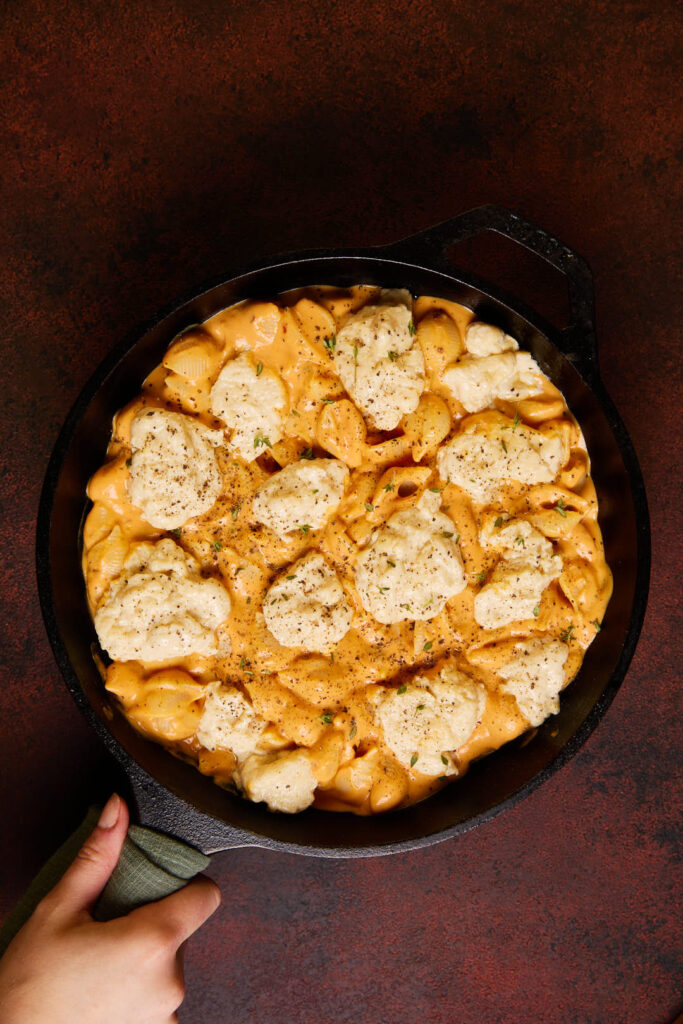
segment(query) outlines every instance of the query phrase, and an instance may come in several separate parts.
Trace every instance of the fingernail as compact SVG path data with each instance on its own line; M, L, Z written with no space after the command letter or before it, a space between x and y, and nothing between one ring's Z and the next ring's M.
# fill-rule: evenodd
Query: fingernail
M110 829L114 827L119 819L120 814L121 802L120 797L114 792L105 805L98 820L98 827L105 829Z

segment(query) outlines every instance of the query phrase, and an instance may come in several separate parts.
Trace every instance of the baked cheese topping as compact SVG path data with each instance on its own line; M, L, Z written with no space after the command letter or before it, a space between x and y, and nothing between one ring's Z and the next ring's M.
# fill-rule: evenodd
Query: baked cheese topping
M568 658L568 645L558 640L539 638L531 638L515 645L514 655L497 671L504 681L499 688L514 697L520 710L531 726L539 726L549 715L558 713L560 707L559 694L565 682L564 667Z
M423 355L417 343L409 304L400 301L395 303L384 302L363 307L360 311L349 316L336 334L335 369L352 399L371 425L381 430L393 430L404 415L415 410L425 386L425 371Z
M230 432L228 445L247 462L252 461L278 441L283 435L284 412L287 402L286 390L278 374L269 369L265 369L250 356L245 353L228 362L221 371L210 393L211 410L216 417L227 425Z
M462 431L440 449L437 456L437 467L442 478L461 487L478 505L492 501L506 481L533 484L554 481L562 464L563 449L560 437L542 433L519 423L515 425L502 417L497 417L492 421L475 421L463 427Z
M481 357L463 356L458 362L443 373L442 379L444 384L469 413L475 413L487 408L497 399L518 401L538 394L541 389L542 371L532 356L524 352L504 351L500 353Z
M259 741L267 725L266 721L256 714L252 706L237 688L216 682L207 685L202 715L196 733L196 738L209 752L218 749L230 750L238 760L242 760L259 749Z
M500 528L491 527L480 533L480 544L501 552L501 557L488 581L474 598L474 616L478 624L486 629L494 629L516 621L538 617L542 595L548 584L561 575L563 559L554 553L552 543L526 520L512 520Z
M267 591L263 602L263 612L267 627L279 643L286 647L300 647L307 651L326 652L341 640L350 628L353 614L338 577L320 554L311 553L293 563Z
M237 776L240 785L249 799L255 802L265 802L271 810L287 813L298 813L312 804L317 783L308 754L303 750L299 749L291 751L287 750L268 754L252 754L240 766Z
M216 629L226 621L231 605L227 591L218 580L201 578L197 561L167 537L155 544L143 543L134 545L124 562L122 574L111 585L95 614L94 621L101 645L115 661L143 660L149 662L157 662L193 654L211 655L217 651Z
M383 692L376 700L376 715L383 731L384 740L404 767L426 775L437 776L457 774L453 756L470 738L481 719L486 699L486 688L446 663L434 679L418 676L410 683Z
M355 582L363 607L379 622L388 624L408 620L426 620L434 618L443 608L447 600L465 588L465 576L453 521L439 510L441 499L439 494L426 490L415 506L407 510L395 513L380 529L373 533L367 546L361 552L356 563Z
M326 523L342 499L349 480L349 471L342 461L334 459L302 459L286 466L267 480L259 489L254 497L253 508L255 518L283 538L305 525L317 530Z
M238 303L177 337L134 399L116 415L105 462L87 485L92 506L83 527L83 567L95 628L106 656L106 688L133 727L206 775L276 812L295 813L309 806L371 815L417 802L464 772L473 760L510 741L558 710L559 693L579 671L586 648L597 635L612 588L597 519L597 500L583 435L560 393L512 336L445 299L362 286L298 289L272 300Z
M140 411L132 421L129 493L132 503L141 509L146 520L151 526L164 530L170 530L183 526L189 519L199 515L211 508L220 494L222 483L214 449L224 443L222 432L210 429L186 415L159 409Z
M519 347L516 340L499 328L479 321L472 321L468 326L464 335L464 341L467 352L474 356L483 357L497 354L507 351L516 351Z

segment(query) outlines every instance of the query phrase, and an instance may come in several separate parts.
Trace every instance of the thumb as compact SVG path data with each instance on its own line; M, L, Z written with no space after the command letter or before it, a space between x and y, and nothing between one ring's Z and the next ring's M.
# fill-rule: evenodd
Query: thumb
M72 913L90 910L101 893L118 861L127 832L129 817L128 809L125 803L117 794L113 794L104 806L96 826L77 854L75 859L46 899L57 908L68 913Z

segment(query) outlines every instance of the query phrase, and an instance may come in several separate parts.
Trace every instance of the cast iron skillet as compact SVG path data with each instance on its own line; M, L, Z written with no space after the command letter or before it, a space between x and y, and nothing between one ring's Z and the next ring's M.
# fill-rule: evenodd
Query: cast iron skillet
M101 364L77 400L59 436L47 470L38 517L37 562L39 593L48 635L68 689L101 739L129 776L142 823L183 839L206 853L238 847L253 846L326 857L354 857L394 853L422 847L468 831L521 799L571 758L601 719L624 677L635 648L646 606L650 556L648 511L642 479L630 439L599 378L594 328L592 274L584 261L563 244L508 211L483 206L395 244L370 249L307 251L264 261L166 311L156 322L126 340ZM614 592L602 628L587 653L579 675L562 695L561 712L529 735L474 764L464 778L416 806L369 818L310 809L296 816L278 815L220 789L208 778L135 732L105 693L92 655L98 644L86 603L80 560L80 531L87 505L86 482L103 461L114 413L139 392L141 384L177 333L242 299L268 297L299 286L328 284L346 286L359 283L408 288L415 294L435 295L462 303L515 336L564 394L585 435L598 494L607 560L614 574ZM487 230L501 233L540 256L567 276L571 323L560 332L518 301L471 274L461 273L446 257L452 244Z

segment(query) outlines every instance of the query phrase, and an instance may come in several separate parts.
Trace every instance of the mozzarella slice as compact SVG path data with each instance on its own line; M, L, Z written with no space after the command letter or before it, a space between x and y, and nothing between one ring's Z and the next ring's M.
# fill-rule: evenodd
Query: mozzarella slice
M338 577L318 552L310 552L292 564L288 569L268 590L264 598L263 612L267 627L279 643L286 647L300 647L306 650L326 653L344 637L350 627L353 614Z
M557 640L535 638L516 644L514 656L497 672L506 681L499 687L502 691L515 697L519 709L532 726L539 726L549 715L558 713L560 707L559 694L564 682L564 666L568 657L567 645Z
M476 503L484 504L494 499L504 481L511 480L526 484L547 483L555 479L563 463L563 444L558 436L545 434L520 424L513 427L512 421L493 423L477 423L469 426L441 448L437 455L437 466L440 476L462 488Z
M249 354L242 354L225 365L212 388L210 396L211 410L231 430L229 446L249 463L282 438L287 398L285 387L279 375L269 369L259 369L260 363L255 366Z
M159 409L140 411L131 423L131 445L132 451L128 491L131 502L141 509L147 522L158 529L170 530L183 526L189 519L202 514L213 506L221 490L221 478L214 448L224 443L223 432L208 428L186 415Z
M207 750L226 749L231 751L239 761L258 750L260 737L267 725L266 721L257 714L250 703L239 690L234 687L215 682L206 686L206 697L201 718L196 733L196 738Z
M424 361L412 322L411 309L401 301L394 304L384 301L379 304L368 305L348 317L336 334L335 369L354 402L375 428L383 430L394 429L404 415L414 410L425 387L425 372ZM385 300L394 298L393 293L385 293Z
M265 754L251 754L240 766L234 777L249 799L255 802L265 801L270 810L287 813L297 813L308 807L313 801L317 783L308 754L302 748L297 750Z
M514 351L518 349L518 344L516 340L501 329L492 325L478 321L472 321L466 329L464 338L466 350L472 355L480 357L494 355L506 351Z
M445 370L442 376L443 383L468 412L474 413L491 406L496 399L515 401L531 397L541 390L543 378L540 368L531 355L525 352L504 351L498 354L488 355L481 358L465 355L454 365Z
M360 552L356 565L355 582L363 607L378 621L386 624L407 620L428 620L438 614L450 597L461 592L466 585L462 561L452 520L439 511L441 495L426 491L412 508L395 513L372 535L366 548Z
M431 680L419 675L410 683L396 689L386 690L376 699L376 717L382 729L385 743L404 767L428 775L438 776L457 774L451 755L466 743L481 720L486 698L486 691L483 685L472 680L449 665L445 665L437 678Z
M256 520L264 524L284 539L288 534L304 525L317 529L325 524L342 499L349 480L349 470L340 460L322 459L310 460L302 459L283 468L260 487L253 500L253 509Z
M201 578L198 562L168 538L155 543L135 544L124 563L122 575L111 584L104 600L95 613L94 622L101 645L114 661L138 660L156 662L191 654L210 655L217 651L216 629L227 619L230 609L230 599L226 590L218 580Z
M483 547L492 547L500 551L502 555L489 580L476 595L474 601L474 617L478 624L486 629L495 629L514 621L533 618L544 591L550 582L561 575L563 566L562 559L553 553L552 544L526 520L512 520L498 530L493 527L480 533L480 542Z

